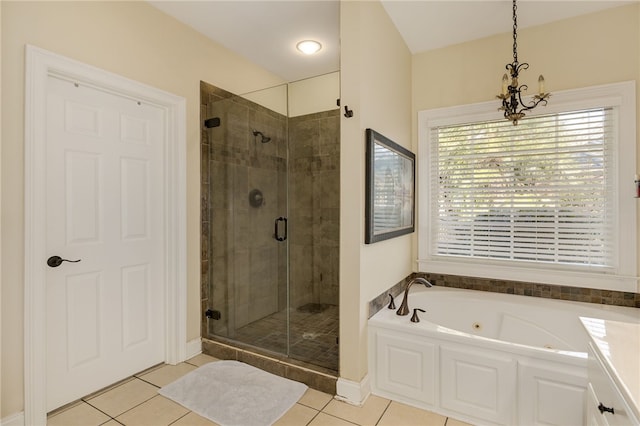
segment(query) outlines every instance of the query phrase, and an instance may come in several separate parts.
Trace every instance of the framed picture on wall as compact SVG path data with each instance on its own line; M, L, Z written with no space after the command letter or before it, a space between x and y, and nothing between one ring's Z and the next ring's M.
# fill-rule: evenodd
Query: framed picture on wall
M415 155L410 151L377 132L371 129L366 129L366 175L365 220L366 224L365 237L365 243L369 244L414 232L415 226L414 220L415 202Z

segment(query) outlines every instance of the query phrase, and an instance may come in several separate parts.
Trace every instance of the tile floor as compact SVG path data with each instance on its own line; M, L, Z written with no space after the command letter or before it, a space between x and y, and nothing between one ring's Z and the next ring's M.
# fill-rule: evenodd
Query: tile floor
M163 365L135 376L109 389L87 397L76 403L52 413L48 418L48 426L89 426L98 425L113 426L124 425L157 426L173 425L178 426L202 426L216 424L192 412L157 393L158 389L201 365L217 359L207 355L201 354L177 366ZM351 426L355 425L402 426L463 426L468 424L450 418L375 396L370 396L362 407L356 407L333 399L331 395L314 390L309 388L299 401L282 417L276 422L276 426Z

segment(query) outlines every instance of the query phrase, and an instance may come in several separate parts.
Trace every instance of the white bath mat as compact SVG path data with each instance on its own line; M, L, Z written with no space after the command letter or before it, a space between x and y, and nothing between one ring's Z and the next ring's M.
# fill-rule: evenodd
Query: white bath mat
M222 426L256 426L271 425L277 420L297 402L308 388L304 384L274 375L238 361L216 361L204 365L159 390L160 394L182 405L192 411Z

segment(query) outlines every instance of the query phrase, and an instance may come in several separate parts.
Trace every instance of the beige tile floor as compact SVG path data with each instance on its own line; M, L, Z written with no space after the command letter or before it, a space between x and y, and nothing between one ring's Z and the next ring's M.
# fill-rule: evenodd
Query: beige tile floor
M104 391L87 397L78 402L51 414L48 418L47 424L51 426L95 426L99 425L112 426L124 425L141 426L211 426L216 424L198 415L158 394L158 389L201 365L218 359L202 354L176 366L163 365L135 376ZM355 425L404 426L463 426L468 424L450 418L375 396L370 396L362 407L356 407L334 399L332 396L309 388L298 402L276 422L276 426L351 426Z

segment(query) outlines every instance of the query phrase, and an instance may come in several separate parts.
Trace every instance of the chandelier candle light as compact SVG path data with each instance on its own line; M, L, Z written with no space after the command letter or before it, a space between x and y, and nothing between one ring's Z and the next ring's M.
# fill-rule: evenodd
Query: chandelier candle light
M522 98L522 93L527 91L528 86L523 84L519 86L518 77L521 70L525 70L529 68L529 63L518 63L517 44L517 12L516 0L513 0L513 63L507 64L506 68L510 75L505 73L502 78L502 93L496 97L502 100L502 106L498 109L504 111L504 117L517 125L519 120L525 116L525 111L531 110L543 102L543 106L547 104L550 93L545 93L545 85L544 78L541 74L538 79L538 93L527 105ZM511 81L509 83L509 76Z

